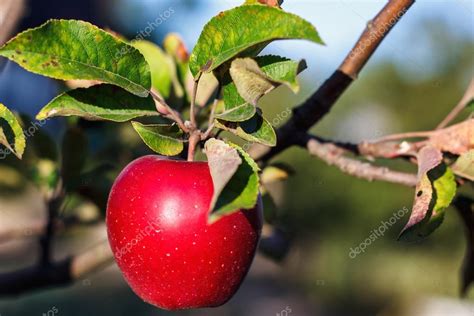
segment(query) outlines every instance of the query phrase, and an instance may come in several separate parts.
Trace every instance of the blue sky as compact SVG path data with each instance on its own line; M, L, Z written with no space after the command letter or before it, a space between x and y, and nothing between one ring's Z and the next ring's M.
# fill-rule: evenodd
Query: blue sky
M364 28L366 24L385 4L387 0L285 0L284 9L302 16L316 26L327 45L322 46L300 41L282 41L273 43L266 51L294 58L305 58L310 68L309 75L313 73L312 69L319 69L318 73L326 75L340 63ZM433 44L427 38L426 30L421 26L428 21L447 28L446 32L463 40L474 42L474 0L418 0L382 44L371 61L373 63L388 59L397 62L404 70L421 76L432 74L437 53L433 51ZM243 0L209 0L197 1L117 0L123 5L117 6L119 15L124 16L125 26L132 32L137 32L150 21L171 6L175 13L161 26L162 30L178 32L182 35L191 50L204 24L220 11L242 4ZM130 21L131 11L142 17L141 21ZM183 6L186 3L192 3L192 7Z

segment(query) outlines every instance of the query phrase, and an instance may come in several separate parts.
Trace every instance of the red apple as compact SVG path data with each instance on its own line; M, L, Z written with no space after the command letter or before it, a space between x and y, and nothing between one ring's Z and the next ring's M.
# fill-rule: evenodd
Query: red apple
M109 198L106 217L109 241L117 263L126 280L137 295L147 302L162 308L170 310L220 306L230 299L238 289L248 271L254 256L260 236L262 221L262 212L260 200L254 209L238 211L222 218L212 224L208 224L209 207L213 193L213 184L207 163L171 160L158 156L145 156L130 163L121 173L113 185Z

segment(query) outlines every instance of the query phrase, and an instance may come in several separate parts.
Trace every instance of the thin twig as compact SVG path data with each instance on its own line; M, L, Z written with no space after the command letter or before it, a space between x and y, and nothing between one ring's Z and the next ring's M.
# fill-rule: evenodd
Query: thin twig
M216 98L213 103L212 105L210 114L208 122L208 127L206 131L201 135L201 140L203 140L207 139L214 128L215 124L214 122L215 114L216 109L219 101L220 100Z
M219 99L217 98L215 99L214 100L211 109L209 118L208 122L208 126L212 126L210 125L213 124L215 116L215 112L218 104L219 103Z
M429 138L435 132L433 131L418 131L414 132L409 132L394 134L384 136L374 140L368 141L371 143L379 143L391 141L404 139L411 138Z
M201 134L201 141L206 140L208 138L215 126L215 123L211 123L205 132Z
M175 121L182 130L186 132L189 132L189 130L185 125L183 120L180 115L180 114L170 107L162 97L152 89L149 92L153 99L163 106L167 111L167 117ZM158 109L156 110L161 113Z
M200 75L194 82L193 85L193 87L190 105L190 121L193 127L193 128L197 128L197 124L195 110L195 106L197 94L197 92L199 81L199 80Z
M105 241L79 254L56 262L52 262L48 265L36 265L32 267L25 268L0 274L0 296L14 296L33 291L53 287L70 285L78 279L83 278L86 274L91 273L113 262L113 256L108 243Z
M441 129L447 126L452 120L456 118L459 114L468 104L470 102L474 99L474 79L471 79L471 81L461 100L458 103L436 128L437 129Z
M297 145L294 140L304 136L311 127L318 122L328 113L339 98L358 75L373 53L389 32L398 22L403 14L411 7L415 0L391 0L387 4L369 24L353 48L339 68L318 89L308 100L293 110L293 116L281 127L277 131L277 146L263 150L254 150L255 154L254 159L266 162L290 146Z
M392 170L386 167L375 166L369 163L349 158L344 156L345 150L336 146L331 143L322 143L312 137L307 137L306 147L310 153L324 161L330 165L334 165L343 172L352 176L371 181L378 180L405 185L412 187L416 186L417 182L417 178L415 174L400 172Z

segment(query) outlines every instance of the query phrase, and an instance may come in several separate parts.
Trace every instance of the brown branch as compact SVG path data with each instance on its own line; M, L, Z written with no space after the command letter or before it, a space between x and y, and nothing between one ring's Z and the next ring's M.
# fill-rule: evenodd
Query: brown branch
M445 127L467 106L470 101L474 99L474 79L471 79L471 81L461 100L458 103L439 125L438 125L436 129L441 129Z
M78 279L83 278L86 274L91 273L99 269L112 262L113 257L107 242L106 241L76 256L69 257L65 259L45 265L38 265L10 272L0 274L0 296L15 296L35 290L39 290L52 287L63 286L71 284Z
M297 144L302 145L301 139L305 139L307 130L327 114L335 103L356 77L375 50L398 20L414 2L414 0L391 0L373 20L359 39L354 48L341 65L306 102L294 109L292 118L277 131L278 137L278 146L269 151L260 151L258 159L265 161L292 145ZM0 274L0 295L18 295L33 290L56 286L67 285L91 272L96 270L111 262L113 257L107 243L105 242L79 255L70 257L63 260L6 273ZM372 180L381 180L414 186L416 179L414 175L393 171L383 167L376 167L363 162L342 156L344 150L332 144L324 144L313 138L302 144L314 155L348 173L361 178ZM169 112L183 129L184 124L174 112ZM152 93L153 98L166 107L156 94Z
M357 76L382 41L388 33L415 1L416 0L390 0L372 21L368 23L366 30L362 34L354 47L337 70L319 88L308 100L293 110L293 115L288 122L277 130L277 146L270 149L258 146L250 150L252 157L263 162L265 162L284 150L293 145L299 145L295 142L303 137L310 128L319 121L329 112L334 104Z
M329 164L337 167L343 172L352 176L371 181L378 180L400 184L413 187L416 186L417 179L415 174L405 173L391 170L386 167L375 166L369 163L349 158L345 156L346 150L339 147L331 143L323 143L312 137L308 136L306 142L305 146L311 154L319 158Z

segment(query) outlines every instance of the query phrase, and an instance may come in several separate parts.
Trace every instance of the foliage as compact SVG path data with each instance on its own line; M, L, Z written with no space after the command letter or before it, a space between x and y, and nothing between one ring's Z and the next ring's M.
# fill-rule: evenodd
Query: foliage
M100 29L86 22L73 20L51 20L39 27L19 34L0 49L0 55L7 57L29 71L53 78L65 80L89 80L90 87L66 91L46 105L36 116L40 120L57 116L77 116L87 120L102 120L120 122L160 116L174 120L177 124L146 124L136 121L130 123L147 146L161 155L176 156L182 152L187 142L193 151L198 138L206 138L197 125L194 113L190 113L190 122L184 124L174 106L177 98L186 99L203 107L214 107L210 114L207 136L215 128L229 132L251 143L256 142L269 146L276 146L275 130L257 107L260 98L280 85L286 85L296 93L300 89L296 77L306 66L304 61L296 62L277 56L264 56L255 58L260 50L274 40L285 39L303 39L322 44L316 29L308 22L297 16L282 10L278 4L247 3L217 15L204 28L190 57L177 35L170 35L165 39L164 50L152 43L143 40L128 42L122 38ZM221 150L215 150L216 140L205 147L218 194L212 204L211 211L213 218L244 208L251 208L256 202L258 191L258 177L256 164L241 148L234 144L230 145L239 161L239 166L228 175L224 185L219 187L213 161L224 159ZM215 80L220 88L209 106L208 100L216 88ZM196 87L184 94L182 90L190 85ZM21 144L17 144L17 151L22 152ZM199 96L191 90L199 88ZM197 138L190 135L201 133ZM81 168L75 167L76 172L80 172ZM194 151L189 156L193 159Z

